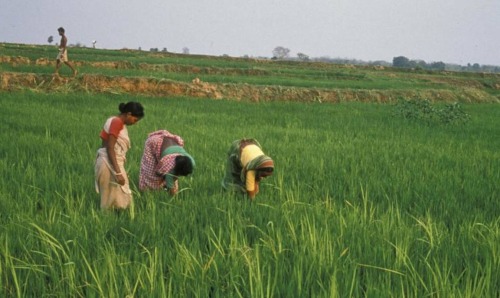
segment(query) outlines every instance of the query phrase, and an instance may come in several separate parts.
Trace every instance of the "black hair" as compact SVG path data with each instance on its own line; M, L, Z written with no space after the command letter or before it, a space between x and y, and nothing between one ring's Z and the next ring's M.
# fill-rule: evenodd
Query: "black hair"
M58 31L64 33L65 31L66 30L62 27L60 27L59 26Z
M274 169L273 167L262 167L264 168L259 168L258 171L264 172L271 173L275 170Z
M193 165L191 159L188 157L183 155L179 155L175 157L174 175L179 176L186 176L192 173L193 171Z
M142 105L140 103L136 102L130 102L126 103L120 103L119 105L119 109L120 113L131 113L131 115L139 118L143 118L144 116L144 109Z

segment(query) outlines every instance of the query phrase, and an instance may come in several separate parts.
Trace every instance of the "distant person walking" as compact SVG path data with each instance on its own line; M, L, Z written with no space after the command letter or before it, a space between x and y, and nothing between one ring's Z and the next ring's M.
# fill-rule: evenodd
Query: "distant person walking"
M126 154L131 145L130 144L127 127L135 124L144 117L144 111L142 105L137 102L130 102L119 104L120 114L107 119L100 134L102 141L101 149L98 149L95 164L95 180L96 192L101 194L101 209L108 209L114 208L118 209L126 209L130 204L132 200L132 194L129 184L129 179L125 170Z
M61 66L61 63L63 63L70 67L73 72L73 77L76 77L77 73L78 73L74 66L69 62L67 52L67 38L65 35L65 28L61 27L57 29L61 38L59 46L59 51L56 60L56 66L55 75L59 76L59 70Z
M141 161L140 171L139 188L142 190L153 190L164 189L168 191L170 195L175 195L178 191L178 178L182 176L186 176L192 173L195 166L195 162L191 155L186 152L184 148L184 140L179 136L173 134L166 130L159 130L149 134L144 146L144 150Z
M227 154L226 173L221 185L227 190L236 191L247 195L250 200L253 200L259 191L259 182L264 178L273 174L274 168L274 163L272 159L264 154L261 146L257 140L253 139L241 139L233 141L233 142Z

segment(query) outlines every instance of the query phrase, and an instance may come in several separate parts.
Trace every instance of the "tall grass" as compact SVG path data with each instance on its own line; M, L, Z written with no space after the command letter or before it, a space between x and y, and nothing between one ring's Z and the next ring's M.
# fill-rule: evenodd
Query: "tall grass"
M500 201L500 196L499 110L497 105L463 105L472 118L466 126L427 126L393 117L393 107L389 105L346 103L335 105L288 103L254 103L177 98L157 98L77 93L57 94L19 93L0 93L2 106L0 160L0 296L114 297L135 296L177 297L181 296L224 297L424 297L497 297L500 293ZM93 163L99 142L98 134L105 119L117 112L118 103L139 100L145 107L146 117L129 130L132 144L127 163L135 200L131 209L123 213L101 212L93 183ZM167 129L184 137L187 149L198 162L192 177L180 181L181 192L174 198L161 191L141 193L137 189L140 156L147 134L155 129ZM276 174L265 180L254 203L222 190L220 184L224 171L225 154L232 140L243 137L256 137L276 163Z

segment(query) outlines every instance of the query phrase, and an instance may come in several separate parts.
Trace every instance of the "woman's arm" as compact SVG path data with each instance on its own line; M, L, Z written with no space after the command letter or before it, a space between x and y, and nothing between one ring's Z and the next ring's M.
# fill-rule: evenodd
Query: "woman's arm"
M258 186L258 182L256 179L256 171L254 170L248 170L246 174L245 187L246 185L247 194L252 201L255 197L259 190Z
M113 173L118 183L118 184L123 185L125 184L125 180L123 174L125 173L121 173L117 162L115 150L114 150L117 140L117 138L113 135L109 135L109 139L106 143L106 148L108 156L115 173Z
M176 177L170 176L166 176L171 174L167 174L165 177L166 183L165 187L168 191L170 195L175 196L178 191L178 178Z

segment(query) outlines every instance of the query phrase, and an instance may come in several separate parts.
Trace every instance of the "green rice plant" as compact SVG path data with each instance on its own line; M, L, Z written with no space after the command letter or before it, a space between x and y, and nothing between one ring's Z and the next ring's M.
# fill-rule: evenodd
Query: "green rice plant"
M178 296L247 297L251 296L372 297L415 297L434 296L457 297L497 297L499 292L500 258L499 186L500 162L497 118L500 112L495 104L463 104L474 120L463 126L423 126L392 116L393 106L363 103L336 104L276 102L255 103L187 98L155 98L127 95L79 93L72 92L47 94L30 91L0 93L4 112L0 120L0 138L9 141L0 143L0 264L0 296L49 296L74 297L103 296L174 297ZM94 189L93 164L100 142L98 134L106 118L117 113L118 103L139 100L145 107L146 117L129 130L132 146L127 156L127 167L134 195L134 207L125 213L102 212ZM180 180L182 192L171 198L164 192L140 192L137 187L142 147L149 132L164 128L183 137L188 151L198 162L192 177ZM225 154L232 141L242 137L256 137L276 163L275 174L263 181L257 199L252 203L238 195L224 192L220 186L224 171Z

